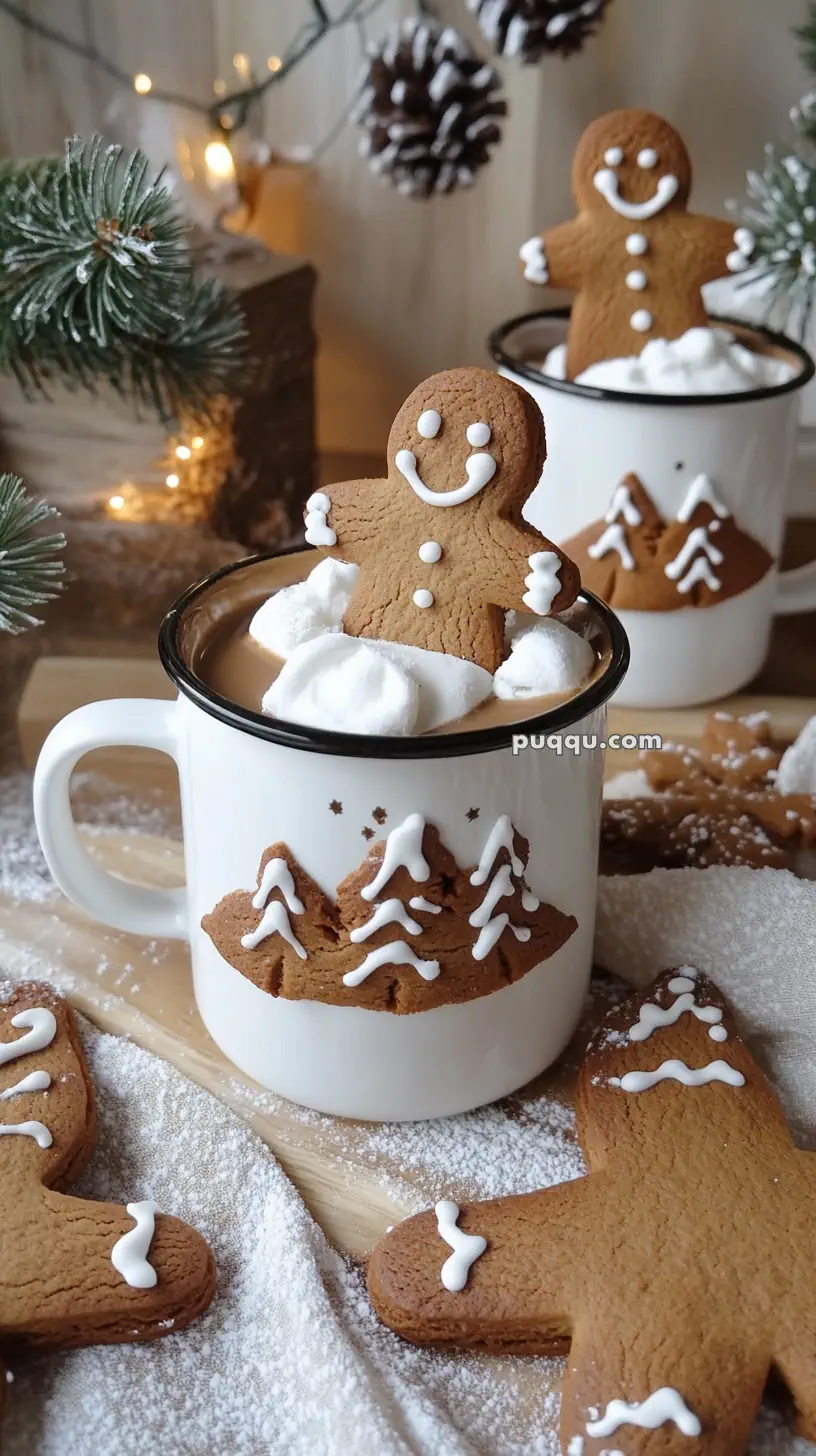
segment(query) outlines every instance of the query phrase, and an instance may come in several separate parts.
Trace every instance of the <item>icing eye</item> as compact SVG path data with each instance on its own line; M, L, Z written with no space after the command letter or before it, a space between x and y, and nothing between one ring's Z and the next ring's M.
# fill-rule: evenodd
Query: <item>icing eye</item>
M637 162L640 167L646 169L652 169L657 165L658 159L657 151L651 148L647 148L640 151L637 158Z
M487 423L481 422L471 424L467 429L466 436L469 444L474 447L484 447L489 443L491 436L491 428Z
M617 146L608 148L605 152L604 159L606 165L612 167L620 165L624 158L623 150Z
M430 409L423 412L420 416L417 423L417 431L422 438L429 439L435 438L439 431L442 423L441 416L436 410Z

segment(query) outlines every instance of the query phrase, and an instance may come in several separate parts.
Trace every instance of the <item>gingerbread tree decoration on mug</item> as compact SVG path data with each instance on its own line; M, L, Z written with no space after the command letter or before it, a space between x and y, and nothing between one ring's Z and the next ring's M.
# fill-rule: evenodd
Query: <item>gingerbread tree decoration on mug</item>
M448 1200L399 1226L375 1248L367 1278L375 1309L386 1324L413 1342L507 1354L547 1354L569 1350L560 1424L561 1451L590 1456L618 1448L638 1456L742 1456L769 1374L775 1368L793 1397L802 1435L816 1440L816 1378L811 1335L816 1297L816 1156L795 1149L778 1100L736 1030L728 1004L712 983L689 967L667 972L608 1016L589 1045L577 1084L578 1129L590 1176L541 1191L458 1207Z
M692 179L691 161L681 137L667 121L645 110L623 109L600 117L584 131L574 156L571 178L578 216L527 241L520 250L527 280L574 291L567 352L567 377L572 380L597 361L638 355L651 338L674 339L696 326L709 324L700 291L704 283L747 267L754 240L745 228L687 211Z
M313 495L307 504L306 540L329 555L360 566L360 578L344 618L344 631L350 635L404 643L468 659L493 673L504 659L504 613L510 609L544 615L561 612L574 602L580 586L579 572L565 554L523 520L520 510L539 480L546 453L543 421L533 398L511 381L482 369L464 368L435 375L416 388L399 411L389 435L387 478L340 483Z
M444 844L437 827L413 812L393 829L338 886L336 904L321 891L283 841L269 847L261 858L256 891L236 891L225 896L201 924L224 959L268 994L401 1014L426 1011L443 1005L471 1000L509 986L555 954L574 933L578 921L532 893L526 879L530 845L504 814L497 818L486 836L478 864L464 871Z
M215 1287L215 1261L204 1239L186 1223L161 1213L150 1199L122 1205L92 1202L66 1193L90 1160L96 1134L93 1089L70 1007L47 985L26 982L10 990L0 1002L0 1184L4 1200L0 1237L0 1342L5 1350L26 1346L66 1347L151 1340L181 1329L209 1306ZM0 1366L0 1403L7 1390Z
M773 558L765 546L740 527L709 476L702 472L691 481L673 519L662 517L640 477L630 473L617 485L604 518L591 523L564 544L579 565L583 582L616 609L670 611L688 607L711 608L758 585L773 567Z

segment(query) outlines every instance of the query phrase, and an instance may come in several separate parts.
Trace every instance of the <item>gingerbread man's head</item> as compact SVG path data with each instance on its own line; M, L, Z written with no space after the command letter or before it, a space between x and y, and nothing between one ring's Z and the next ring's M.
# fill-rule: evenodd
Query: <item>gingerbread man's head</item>
M692 178L691 162L683 140L669 123L657 115L641 109L621 109L598 118L583 133L574 156L572 174L573 195L581 211L614 214L630 223L646 221L669 208L684 210L688 202Z
M546 454L544 426L539 409L528 394L500 375L474 368L452 369L428 378L413 391L397 414L388 439L389 478L402 488L409 488L423 504L437 508L454 508L489 494L489 509L507 516L519 512L538 480Z

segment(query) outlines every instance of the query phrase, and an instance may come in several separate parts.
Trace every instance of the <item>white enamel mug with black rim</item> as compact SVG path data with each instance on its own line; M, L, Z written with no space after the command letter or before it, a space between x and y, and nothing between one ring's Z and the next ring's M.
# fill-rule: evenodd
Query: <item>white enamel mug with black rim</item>
M671 395L624 392L545 376L537 366L566 335L569 309L542 310L509 320L490 335L489 348L500 372L534 396L546 421L547 457L540 481L524 508L525 518L559 545L607 513L615 486L630 472L637 474L666 520L676 515L694 477L707 474L740 527L764 545L775 562L764 578L746 591L706 609L683 607L674 612L622 609L618 613L631 643L631 667L616 699L620 704L642 707L678 707L725 697L751 681L765 661L773 617L816 608L816 562L784 573L776 567L782 543L800 391L814 376L814 362L799 344L778 333L751 326L764 342L789 354L801 371L782 385L725 395ZM745 330L744 320L712 319L712 323Z
M237 706L214 693L194 671L200 628L216 601L220 585L263 558L254 558L215 573L186 592L167 615L158 638L161 660L179 695L174 702L139 699L105 701L83 706L58 723L43 746L35 776L35 818L46 859L61 890L91 916L129 933L189 939L196 1001L209 1034L231 1061L266 1088L320 1111L366 1119L420 1119L455 1113L492 1101L531 1080L557 1057L575 1031L591 968L606 702L624 676L629 655L625 635L610 608L584 594L609 646L602 674L568 703L522 724L419 738L364 737L289 724ZM387 829L416 812L435 825L462 867L477 864L489 829L504 814L531 843L526 877L534 894L577 918L578 928L558 953L511 985L474 1000L405 1015L271 996L224 961L200 922L230 890L254 887L262 851L281 839L328 896L366 854L374 807L387 811ZM145 889L114 879L91 860L77 835L69 803L70 773L84 752L109 745L139 745L163 751L175 759L180 780L186 873L184 889ZM512 753L512 734L582 734L593 745L576 754L544 747ZM313 551L281 554L273 563L280 587L305 576L319 558Z

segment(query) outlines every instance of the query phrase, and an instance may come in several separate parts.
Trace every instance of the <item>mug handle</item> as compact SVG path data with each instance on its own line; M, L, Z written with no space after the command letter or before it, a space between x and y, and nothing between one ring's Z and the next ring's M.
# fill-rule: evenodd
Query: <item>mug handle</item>
M165 752L178 763L177 701L135 698L93 702L71 712L54 727L41 748L34 776L34 812L37 831L49 869L62 892L89 915L123 931L162 938L188 938L187 888L155 889L124 882L103 870L91 859L78 834L72 813L69 791L71 773L78 760L92 749L115 746L139 746Z
M795 568L780 572L777 579L777 587L773 610L775 616L791 615L808 611L816 608L816 560Z

